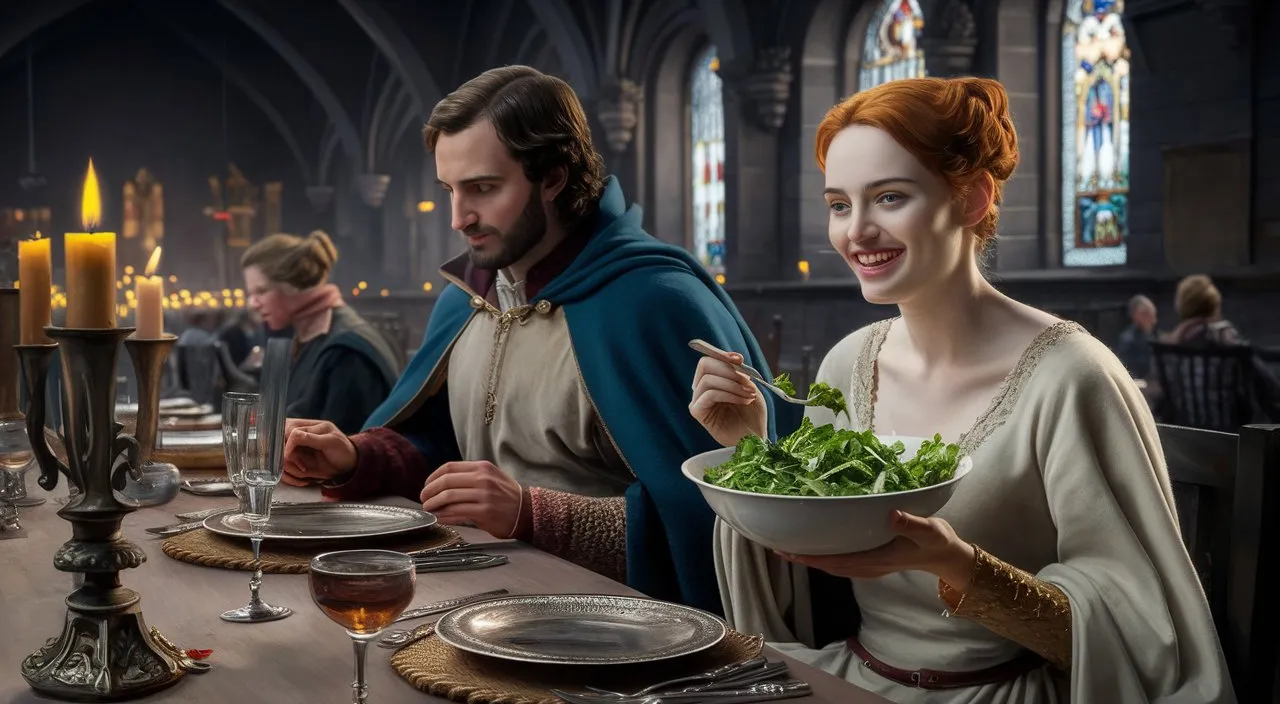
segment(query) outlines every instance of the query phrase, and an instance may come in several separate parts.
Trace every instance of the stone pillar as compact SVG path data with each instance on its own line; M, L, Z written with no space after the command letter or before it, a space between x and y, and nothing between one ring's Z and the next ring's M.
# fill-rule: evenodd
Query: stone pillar
M1207 12L1216 22L1221 30L1226 33L1231 48L1238 49L1244 46L1249 40L1254 19L1255 0L1196 0L1197 4ZM1260 0L1264 2L1274 2L1274 0Z
M781 243L780 197L779 130L785 121L793 76L789 47L775 47L762 50L749 66L722 66L721 74L725 82L727 219L726 277L730 283L775 280L781 276Z
M935 0L925 11L924 35L919 42L924 52L927 75L938 77L970 75L973 69L973 62L977 46L976 25L972 10L966 0Z
M640 168L641 162L637 130L643 110L643 88L628 78L618 77L606 82L596 103L596 119L601 128L607 171L617 176L626 196L629 201L643 202L644 194L639 190L642 179Z
M793 77L790 46L778 46L762 50L751 72L741 80L739 88L746 99L749 120L767 132L777 132L785 121Z
M605 141L611 151L617 154L624 153L632 141L635 129L638 124L643 92L637 84L629 79L619 78L607 85L602 92L602 98L598 101L597 116L604 129Z

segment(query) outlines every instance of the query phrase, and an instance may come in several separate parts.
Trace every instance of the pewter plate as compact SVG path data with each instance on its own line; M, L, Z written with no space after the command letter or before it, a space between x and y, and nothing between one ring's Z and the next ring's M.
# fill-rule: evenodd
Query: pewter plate
M189 430L169 429L162 426L160 430L159 447L172 450L195 448L223 448L223 438L221 429L198 430Z
M641 598L604 595L543 595L500 598L458 608L438 620L435 633L441 640L461 650L496 658L531 663L573 665L610 665L653 662L702 651L722 641L727 631L724 621L704 611L677 604Z
M273 507L262 538L269 540L285 540L306 541L352 539L396 535L424 529L435 525L437 520L434 514L416 509L373 504L315 502ZM229 513L210 516L204 520L204 528L221 535L239 538L249 538L253 533L243 513Z

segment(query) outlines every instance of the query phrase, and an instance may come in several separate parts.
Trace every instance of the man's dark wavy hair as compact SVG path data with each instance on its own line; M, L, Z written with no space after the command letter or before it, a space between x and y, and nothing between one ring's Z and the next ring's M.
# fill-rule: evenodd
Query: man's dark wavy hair
M526 178L539 185L553 168L564 166L567 171L567 183L555 201L558 219L566 231L572 231L596 212L605 181L603 159L593 146L588 121L578 96L566 82L527 66L516 65L491 69L470 80L437 103L423 131L425 146L433 152L441 135L457 134L484 119L490 122L513 157L521 162Z

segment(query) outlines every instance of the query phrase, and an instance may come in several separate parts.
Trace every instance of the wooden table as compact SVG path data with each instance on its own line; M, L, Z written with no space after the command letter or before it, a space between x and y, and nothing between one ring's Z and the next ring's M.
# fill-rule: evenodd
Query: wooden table
M212 649L212 672L187 676L178 685L150 697L148 701L223 704L230 702L349 702L354 660L350 639L313 604L306 575L264 575L263 600L295 609L293 615L281 621L258 624L234 624L221 621L219 613L247 603L250 573L197 566L171 559L161 551L162 539L150 537L143 528L176 523L173 513L231 504L233 499L196 497L184 492L168 506L138 510L124 519L124 534L146 550L148 561L139 568L122 572L122 583L142 594L143 618L182 648ZM20 676L20 661L61 630L65 598L72 589L72 575L53 569L53 553L70 535L70 524L57 516L54 496L66 496L64 483L49 494L31 484L34 494L51 498L44 506L21 510L27 537L0 541L0 702L43 703ZM639 594L630 588L523 544L505 549L510 564L484 570L419 575L414 606L505 586L513 593L564 593ZM388 666L391 650L370 647L368 657L370 700L380 702L446 702L414 689ZM815 695L788 701L850 704L877 703L886 701L843 681L792 660L793 675L811 682ZM281 486L276 495L283 500L317 500L317 492ZM491 536L475 529L458 529L467 540L492 540ZM389 499L385 502L411 505L405 500ZM770 650L772 659L784 657Z

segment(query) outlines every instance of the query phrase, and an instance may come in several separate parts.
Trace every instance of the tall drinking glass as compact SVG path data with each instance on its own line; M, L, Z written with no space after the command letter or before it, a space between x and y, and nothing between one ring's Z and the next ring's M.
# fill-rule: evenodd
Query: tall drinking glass
M312 559L309 566L309 581L314 601L329 618L346 629L353 642L355 657L355 680L353 684L353 704L365 704L367 697L365 666L367 645L395 620L413 600L416 580L414 560L404 553L382 550L348 550L321 554Z
M246 492L244 490L244 471L242 466L243 452L243 442L236 439L248 433L240 433L237 424L253 412L253 410L261 405L261 395L253 393L229 393L223 394L222 437L229 481L232 485L233 491L239 502L238 512L245 515L248 509Z
M282 467L270 461L273 435L258 394L226 394L223 407L223 433L229 479L233 486L240 485L241 515L250 527L254 569L250 584L250 601L246 606L222 613L221 618L230 622L253 623L282 619L293 613L288 607L270 605L261 600L259 592L262 580L260 549L263 531L269 519L272 494L281 477Z

